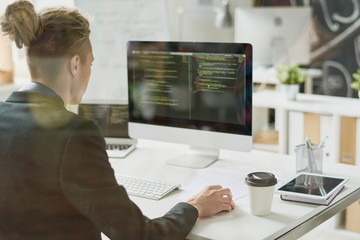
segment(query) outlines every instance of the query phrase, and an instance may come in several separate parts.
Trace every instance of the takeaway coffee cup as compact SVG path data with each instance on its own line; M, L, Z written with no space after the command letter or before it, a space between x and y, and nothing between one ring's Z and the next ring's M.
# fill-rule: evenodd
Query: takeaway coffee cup
M264 172L253 172L249 173L245 179L245 183L247 184L248 188L249 197L251 213L257 216L264 216L270 214L275 186L277 184L277 180L272 173Z

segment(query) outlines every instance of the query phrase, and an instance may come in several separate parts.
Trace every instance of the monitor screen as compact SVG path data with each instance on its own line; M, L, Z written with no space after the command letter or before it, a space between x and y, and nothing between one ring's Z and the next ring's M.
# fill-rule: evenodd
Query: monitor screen
M184 143L191 145L213 148L234 148L230 146L235 144L238 150L246 148L239 143L226 144L229 141L236 141L235 136L246 136L251 138L252 134L252 48L250 44L230 43L169 42L150 42L130 41L128 45L128 77L129 99L129 131L139 137ZM152 135L144 132L143 126L148 133L150 127L157 127L158 131ZM205 140L206 135L211 138ZM179 135L174 137L173 133ZM220 133L224 135L213 135ZM194 141L190 140L194 136Z
M105 137L118 138L129 138L128 129L128 105L110 104L87 104L81 103L83 104L79 104L78 111L78 115L94 121L98 124L102 131Z

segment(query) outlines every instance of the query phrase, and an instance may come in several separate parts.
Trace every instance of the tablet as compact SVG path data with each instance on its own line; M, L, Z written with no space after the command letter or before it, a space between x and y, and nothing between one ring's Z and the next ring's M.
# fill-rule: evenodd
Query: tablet
M332 196L338 190L343 187L348 180L347 178L338 177L319 174L309 173L300 173L294 178L279 188L276 192L283 195L287 196L291 196L303 198L307 198L317 200L325 200Z

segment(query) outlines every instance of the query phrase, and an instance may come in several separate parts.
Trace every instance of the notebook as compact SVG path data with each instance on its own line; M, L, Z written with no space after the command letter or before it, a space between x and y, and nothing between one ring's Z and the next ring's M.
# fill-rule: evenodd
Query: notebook
M81 103L78 107L78 115L95 121L101 129L105 138L106 145L107 149L106 150L109 158L122 158L126 157L129 153L135 149L137 140L129 137L128 132L128 104L106 103Z

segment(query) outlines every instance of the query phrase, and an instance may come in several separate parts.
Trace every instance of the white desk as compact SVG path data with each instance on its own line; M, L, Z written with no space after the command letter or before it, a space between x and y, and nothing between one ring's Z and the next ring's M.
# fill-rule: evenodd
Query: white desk
M349 205L360 198L360 177L357 169L352 166L332 163L324 165L324 173L334 175L345 176L351 179L346 185L346 189L337 197L329 207L285 202L276 197L273 202L271 214L265 217L258 217L251 215L248 203L237 203L235 209L229 213L223 213L211 218L198 220L189 237L191 239L205 239L202 237L213 239L288 239L296 239L344 209ZM139 140L137 149L124 159L110 159L111 163L116 173L181 183L183 187L191 182L196 173L195 169L172 166L165 163L168 159L183 154L187 147L182 145L143 140ZM283 179L287 180L295 175L295 159L289 156L253 150L251 153L245 153L221 150L220 159L209 167L244 166L254 165L258 170L283 170ZM159 201L149 200L136 197L130 197L142 210L145 215L151 218L160 217L179 201L180 191L176 191Z

